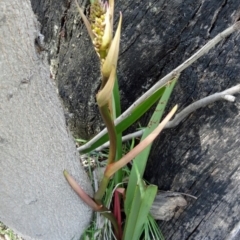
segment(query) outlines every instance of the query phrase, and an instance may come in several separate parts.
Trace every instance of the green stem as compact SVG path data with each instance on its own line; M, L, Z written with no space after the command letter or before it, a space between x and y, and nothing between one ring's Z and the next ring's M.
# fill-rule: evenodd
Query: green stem
M108 161L107 164L113 163L115 159L116 154L117 138L116 130L114 124L114 123L110 114L108 107L108 105L107 104L102 107L99 107L100 112L106 126L108 131L109 136L109 140L110 144L109 149Z
M99 188L95 194L94 195L94 200L97 202L95 203L101 204L102 201L101 201L104 195L109 182L110 178L109 178L104 175L99 187Z

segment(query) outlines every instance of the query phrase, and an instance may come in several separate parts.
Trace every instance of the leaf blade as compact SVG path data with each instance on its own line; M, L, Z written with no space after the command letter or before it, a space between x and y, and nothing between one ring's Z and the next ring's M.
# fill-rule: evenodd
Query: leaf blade
M142 141L156 128L161 119L165 109L167 103L178 78L175 78L165 89L163 94L149 122L148 126L145 130L141 140ZM143 150L133 161L133 165L136 166L139 171L141 177L143 176L148 158L151 148L152 144L151 144ZM134 187L137 183L138 175L137 177L136 171L131 171L129 178L128 187L126 192L125 209L129 209L129 206L131 203L133 195L132 192L134 188Z

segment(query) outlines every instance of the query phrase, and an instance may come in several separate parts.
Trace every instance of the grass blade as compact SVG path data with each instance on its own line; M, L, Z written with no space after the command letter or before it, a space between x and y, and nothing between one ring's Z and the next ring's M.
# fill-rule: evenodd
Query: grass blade
M126 240L130 239L133 240L139 240L141 233L142 235L143 227L144 223L147 221L147 217L150 210L152 204L155 198L157 191L157 186L151 185L147 187L145 187L144 195L142 197L139 185L137 185L135 191L134 197L132 203L131 209L129 214L127 217L125 225L126 226L124 230L123 239Z
M134 196L133 199L136 200L132 202L131 208L129 213L126 219L124 230L123 237L124 240L130 239L133 240L132 236L133 236L134 229L137 222L138 214L139 210L141 206L141 195L139 185L135 186Z
M138 240L140 237L141 236L144 224L147 220L147 217L154 200L157 193L158 187L154 185L148 185L145 191L144 197L142 201L141 206L139 210L138 216L137 223L134 230L134 235L133 235L136 240ZM150 239L149 237L148 239Z
M164 90L164 92L157 106L155 111L152 116L149 122L148 126L145 130L143 135L141 141L147 137L158 125L161 119L167 103L170 96L177 80L178 79L174 79ZM136 171L131 171L129 178L128 188L127 188L125 204L125 213L128 214L128 210L131 205L131 204L133 197L133 192L135 187L137 183L137 175ZM133 165L136 166L139 171L140 177L142 177L145 170L146 165L152 144L151 144L140 153L133 161Z
M158 225L157 224L155 220L149 212L148 217L148 219L146 223L145 222L146 228L150 229L149 230L148 235L151 237L148 239L155 240L164 240L164 237L161 232Z
M115 119L121 115L121 111L120 94L119 92L118 79L116 74L115 82L113 90L112 104L113 114L113 118ZM117 145L116 156L116 160L121 159L122 157L122 132L118 132L120 133L117 133ZM123 173L121 168L114 176L115 184L122 182Z

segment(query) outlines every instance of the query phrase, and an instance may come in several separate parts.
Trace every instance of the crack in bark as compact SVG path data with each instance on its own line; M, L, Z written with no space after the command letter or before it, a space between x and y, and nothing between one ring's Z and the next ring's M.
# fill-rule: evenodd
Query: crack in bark
M67 4L66 9L64 11L62 16L60 20L60 30L58 38L57 50L56 55L58 55L60 51L61 45L61 40L62 38L66 39L67 37L67 30L66 25L68 12L71 6L71 1L68 1Z
M204 216L199 223L197 225L186 238L186 240L189 240L193 234L197 231L199 226L200 226L204 219Z
M129 42L129 45L119 54L119 58L121 56L129 50L134 44L141 35L142 34L137 34L136 36L130 44Z
M215 12L212 19L211 24L207 33L207 37L210 38L211 33L213 30L216 24L216 22L221 11L227 3L227 0L223 0L222 4L220 6Z

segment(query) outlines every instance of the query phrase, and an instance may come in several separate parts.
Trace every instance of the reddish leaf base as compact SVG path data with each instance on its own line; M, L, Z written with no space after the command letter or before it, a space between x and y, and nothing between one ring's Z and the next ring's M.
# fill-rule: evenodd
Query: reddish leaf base
M119 188L115 190L114 195L114 206L113 213L115 217L117 220L118 226L118 230L119 234L118 239L120 239L121 240L123 236L122 229L122 225L121 210L121 206L120 195L122 195L124 199L124 197L125 189L123 188ZM116 233L115 234L116 236Z

